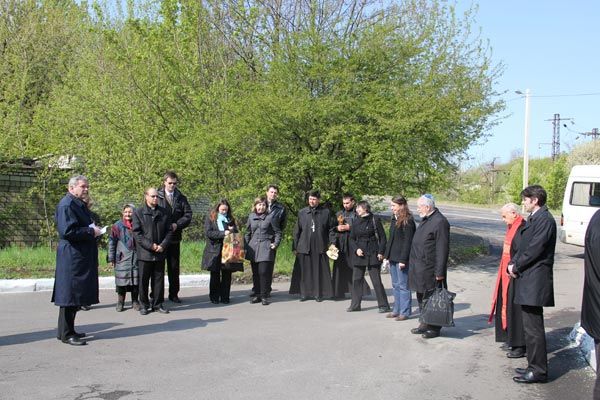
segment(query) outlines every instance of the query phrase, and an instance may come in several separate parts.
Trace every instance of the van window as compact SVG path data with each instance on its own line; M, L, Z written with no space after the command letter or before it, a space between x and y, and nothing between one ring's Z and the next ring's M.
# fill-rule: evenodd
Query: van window
M600 182L574 182L572 187L570 203L572 205L581 206L585 206L600 207Z

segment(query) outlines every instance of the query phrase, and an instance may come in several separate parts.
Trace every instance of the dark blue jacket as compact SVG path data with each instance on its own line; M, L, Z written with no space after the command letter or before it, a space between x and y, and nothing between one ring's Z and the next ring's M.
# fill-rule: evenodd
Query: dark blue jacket
M93 228L88 227L92 222L90 212L82 201L69 193L59 201L55 214L55 221L60 240L57 249L55 279L52 300L57 306L73 306L97 304L99 300L98 269L98 250Z

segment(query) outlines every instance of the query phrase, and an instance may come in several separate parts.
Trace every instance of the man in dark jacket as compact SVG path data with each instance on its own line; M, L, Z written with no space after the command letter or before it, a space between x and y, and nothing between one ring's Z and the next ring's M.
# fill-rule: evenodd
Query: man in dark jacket
M581 325L591 337L593 337L595 342L596 364L596 372L597 376L593 396L593 400L600 400L600 294L600 210L598 210L591 219L588 226L585 237L584 263L585 273L581 318Z
M165 254L166 259L169 288L168 299L175 303L182 303L178 295L180 288L180 244L182 237L182 230L190 225L192 218L192 210L186 196L181 193L177 188L179 182L177 174L173 171L167 171L163 178L163 187L158 190L159 200L158 204L169 211L172 219L171 228L173 233L171 242Z
M521 193L525 210L530 214L524 227L520 232L519 249L508 265L509 274L514 278L515 290L514 304L521 305L523 325L528 364L527 368L519 368L515 371L519 374L512 379L518 383L547 382L547 354L543 315L543 306L554 306L553 281L553 268L556 238L556 222L545 204L547 197L546 191L540 185L533 185L525 188Z
M150 188L145 191L145 204L134 211L132 232L136 243L136 248L140 278L139 296L141 305L140 314L144 315L153 310L163 313L170 312L163 306L164 296L164 271L165 255L171 240L173 233L171 225L171 216L168 210L158 205L158 193L156 189ZM148 287L151 277L153 284L152 306L148 297Z
M320 205L320 191L313 190L308 193L308 206L300 210L293 235L293 250L296 255L298 268L296 276L292 278L290 292L294 293L295 280L299 278L300 301L305 301L310 298L315 298L317 302L333 297L333 291L331 283L331 275L328 258L326 254L329 244L333 242L334 238L329 236L333 221L330 210Z
M422 219L413 237L409 259L409 289L416 292L420 310L422 308L424 297L427 292L433 289L440 283L446 288L447 263L449 254L449 238L450 226L446 218L435 206L433 196L427 194L420 197L417 202L417 211ZM439 336L441 331L441 326L422 324L410 331L414 334L421 334L423 338L429 339Z
M60 238L57 249L55 279L51 302L60 307L58 322L57 338L64 343L72 345L85 345L86 341L82 339L86 334L75 332L74 321L78 308L83 305L97 304L99 300L98 269L98 253L96 239L101 234L101 230L93 223L90 212L85 204L81 199L88 194L89 186L87 178L81 175L70 178L68 185L68 193L60 200L55 213L55 219L58 233Z
M336 223L333 228L336 240L336 247L339 249L338 258L334 261L332 281L335 299L341 299L345 298L345 293L351 293L352 285L352 277L353 271L350 262L352 255L350 247L350 231L353 223L357 217L355 210L356 202L353 194L344 194L342 200L343 210L336 212ZM370 295L370 289L367 282L363 279L363 295Z

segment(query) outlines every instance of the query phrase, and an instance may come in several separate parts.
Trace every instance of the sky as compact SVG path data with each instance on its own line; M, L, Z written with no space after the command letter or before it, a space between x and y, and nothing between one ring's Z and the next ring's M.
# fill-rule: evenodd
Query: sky
M550 120L557 114L562 118L573 118L561 122L560 135L560 151L568 151L580 143L590 141L592 137L578 134L600 126L600 0L481 0L477 1L457 0L458 9L467 8L473 3L479 6L475 23L481 28L481 37L489 39L493 61L504 63L505 69L495 86L496 92L505 93L501 96L506 102L506 109L499 116L505 116L496 127L487 132L491 135L486 142L471 146L468 152L469 159L462 167L470 167L492 162L497 156L496 163L508 162L515 153L521 154L524 145L525 99L514 92L530 90L529 158L549 157L552 153L553 124ZM567 123L568 129L561 125Z

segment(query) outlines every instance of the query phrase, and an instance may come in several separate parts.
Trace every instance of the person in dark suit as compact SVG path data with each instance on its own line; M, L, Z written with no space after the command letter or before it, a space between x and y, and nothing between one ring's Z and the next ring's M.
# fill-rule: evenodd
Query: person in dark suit
M172 221L171 226L173 233L171 242L165 253L169 286L168 295L169 300L175 303L182 303L178 295L180 288L180 244L182 237L182 230L189 226L192 220L192 210L186 196L177 188L179 181L177 174L173 171L167 171L163 178L163 187L158 190L159 200L159 205L168 210L171 214Z
M60 240L57 247L55 278L51 302L60 307L59 312L57 338L64 343L71 345L85 345L85 333L79 333L75 331L74 323L77 311L81 305L90 305L99 303L98 264L98 254L96 238L101 235L101 230L93 224L90 212L81 198L88 194L89 186L88 179L83 175L71 177L68 184L68 193L60 200L55 213L55 221Z
M295 266L296 274L293 274L290 290L290 294L295 292L296 280L299 285L300 301L305 301L313 297L318 302L333 296L333 290L331 282L331 275L328 258L325 251L334 240L330 235L333 222L330 210L320 205L320 192L312 189L308 194L308 206L299 211L293 235L293 250L296 255L297 267Z
M417 202L417 211L422 219L414 234L409 259L409 289L416 292L419 309L422 310L425 294L440 284L447 288L447 264L449 253L449 240L450 226L445 216L436 208L433 195L427 194L420 197ZM411 330L412 334L421 334L423 338L428 339L439 337L441 330L440 326L421 323L418 327Z
M596 380L593 395L593 400L600 400L600 210L595 212L588 225L585 236L584 264L585 272L581 313L581 325L590 336L594 338L596 359Z
M545 204L547 197L546 191L540 185L533 185L525 188L521 193L525 210L530 213L526 223L520 233L519 249L508 265L508 270L515 283L515 294L514 303L521 306L523 324L528 364L527 368L519 368L515 371L519 374L512 379L518 383L529 383L546 382L548 376L547 353L543 314L543 307L554 307L553 279L553 268L557 230L555 221Z
M352 300L347 312L361 311L361 304L364 286L364 276L366 271L368 271L376 294L379 312L384 313L390 311L389 303L381 279L381 264L386 246L386 239L385 232L380 219L371 213L371 208L368 202L364 201L357 202L356 211L357 217L352 226L350 233L351 264L353 269L352 282Z
M202 268L210 271L209 294L210 301L214 304L219 304L219 302L226 304L230 304L230 298L231 280L232 272L243 271L243 264L223 264L222 260L223 242L226 236L237 232L237 228L230 204L226 199L221 199L206 217L205 222L205 227L206 243L203 254L202 263Z
M396 321L403 321L410 317L412 310L412 297L411 292L408 287L409 256L416 225L413 216L409 209L406 199L402 196L395 196L391 201L392 218L391 218L389 239L386 246L384 257L389 263L390 272L394 296L394 304L392 312L387 315L388 318L392 318Z
M246 259L251 261L253 276L253 284L257 291L257 295L251 299L251 303L261 303L264 305L269 305L268 296L269 284L272 280L272 265L275 260L275 251L281 240L281 231L275 213L267 213L267 199L264 197L260 197L254 200L253 211L248 218L245 236L246 252Z
M333 264L332 283L334 291L334 298L339 299L344 299L346 293L351 293L352 289L352 274L353 272L350 261L352 257L350 246L350 231L353 223L357 217L355 210L356 202L353 194L344 194L342 198L342 203L343 209L336 213L336 217L337 225L334 225L333 230L336 240L335 245L339 251L338 257ZM364 279L363 295L370 295L370 290L368 283Z
M505 342L505 347L510 350L507 354L507 358L519 358L524 357L526 352L521 311L521 307L514 304L515 290L514 280L508 273L507 267L510 260L517 252L519 247L521 231L525 225L525 221L519 213L519 207L513 203L508 203L501 208L501 216L507 227L504 239L501 260L499 265L495 287L493 292L491 309L488 323L495 322L495 336L496 342Z
M141 304L140 314L145 315L152 311L157 311L161 313L169 313L168 309L164 307L164 279L165 255L173 234L171 227L171 216L168 210L158 205L158 191L154 188L148 188L145 192L145 204L134 210L132 225L132 231L135 242L139 273L139 300ZM150 303L148 292L148 286L152 278L152 303Z

